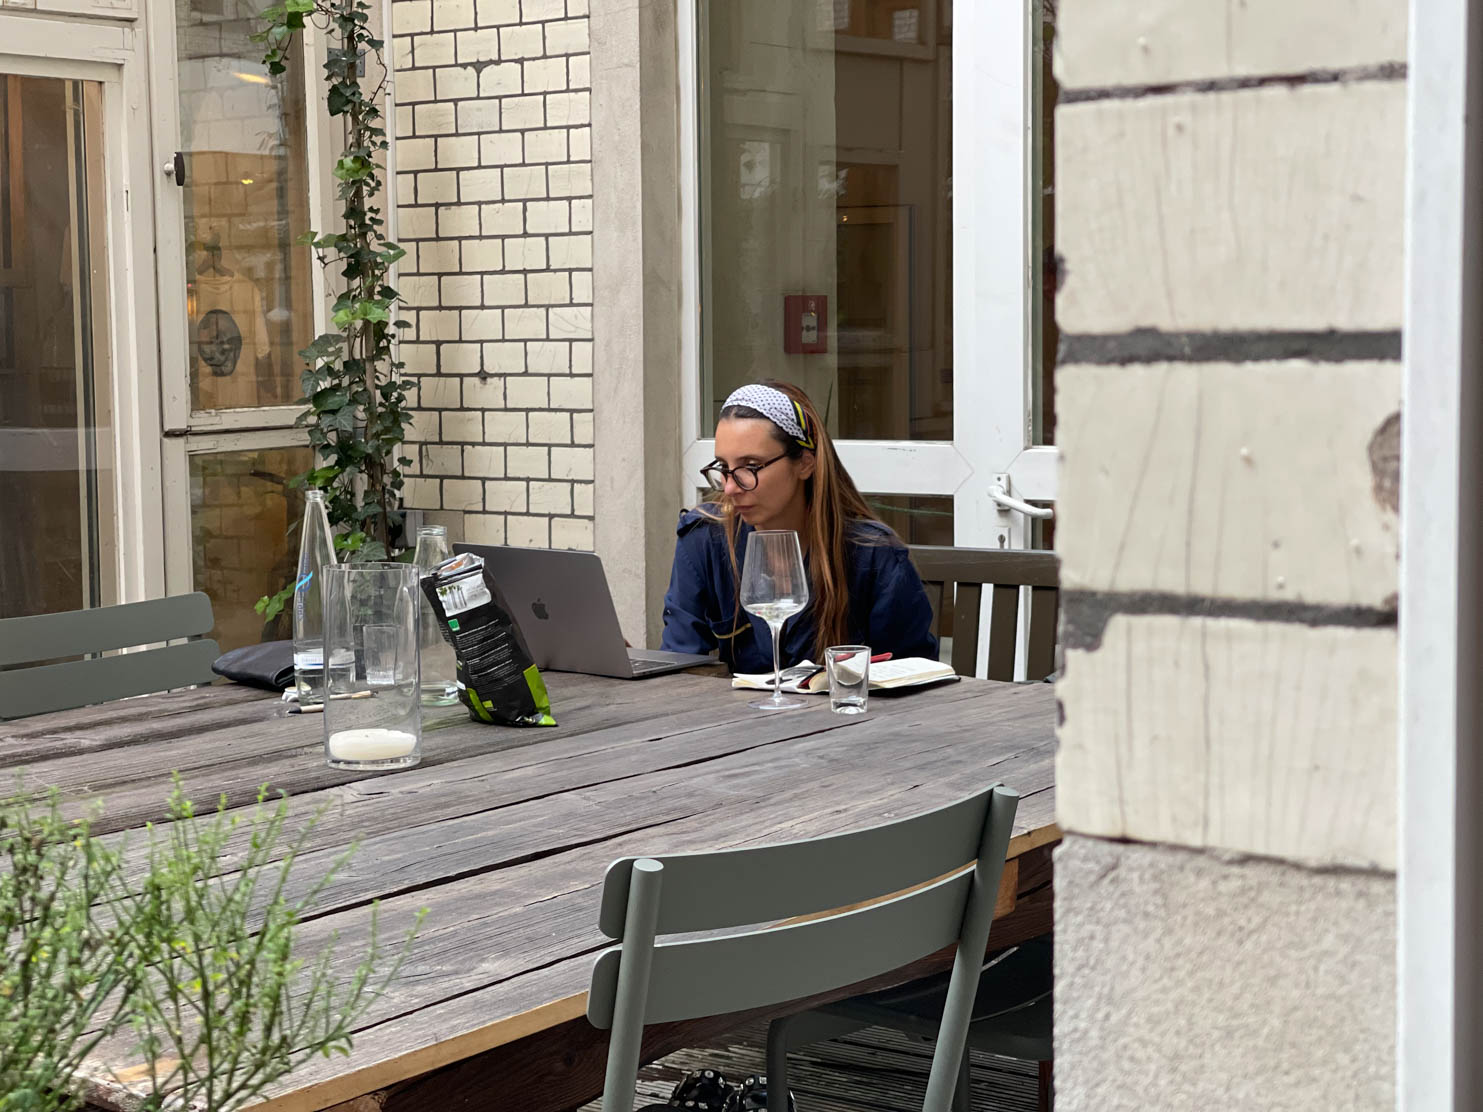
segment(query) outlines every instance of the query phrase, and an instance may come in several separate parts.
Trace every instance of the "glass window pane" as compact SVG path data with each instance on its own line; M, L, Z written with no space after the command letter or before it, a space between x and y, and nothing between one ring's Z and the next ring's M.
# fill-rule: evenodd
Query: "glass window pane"
M878 494L865 494L866 500L884 522L893 528L900 538L910 546L929 545L949 547L954 544L954 499L950 496L917 496ZM938 612L939 659L951 660L953 625L953 601L950 597Z
M787 379L808 390L835 436L856 439L952 439L951 234L951 48L948 22L930 0L821 0L809 7L792 0L748 0L745 4L699 5L703 22L700 124L702 283L702 427L708 435L726 395L740 384L768 377Z
M832 30L838 35L915 45L923 41L924 8L930 13L931 0L818 0L818 25L821 30Z
M300 395L298 352L312 340L313 312L309 250L293 243L309 227L303 66L295 65L279 77L270 77L261 61L264 47L250 38L262 25L260 14L270 0L176 0L181 130L185 156L184 222L192 409L201 410L292 404Z
M288 487L288 481L310 467L310 449L306 446L191 455L190 460L194 586L211 597L216 625L212 635L224 650L265 640L291 637L287 609L273 624L267 626L253 608L259 598L274 594L291 580L298 558L298 527L303 511L302 491Z
M101 109L102 90L98 83L0 74L0 501L7 527L0 545L0 618L69 610L115 602L114 486Z
M952 546L954 534L953 496L917 496L882 494L865 494L866 501L880 518L888 525L909 545Z

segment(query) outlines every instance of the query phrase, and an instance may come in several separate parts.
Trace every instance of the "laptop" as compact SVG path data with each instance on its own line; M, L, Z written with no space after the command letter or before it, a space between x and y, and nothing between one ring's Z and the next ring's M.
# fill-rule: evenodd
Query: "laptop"
M511 608L537 666L544 671L572 672L625 679L641 679L715 662L708 656L626 648L600 558L594 553L456 543L453 552L479 555Z

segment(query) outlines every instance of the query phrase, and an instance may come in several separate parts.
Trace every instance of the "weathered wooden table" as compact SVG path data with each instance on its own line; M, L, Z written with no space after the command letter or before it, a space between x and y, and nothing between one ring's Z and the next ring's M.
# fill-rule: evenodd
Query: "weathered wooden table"
M420 768L363 778L324 766L320 716L279 717L280 703L261 692L223 685L0 724L0 770L25 766L30 784L57 784L73 804L102 798L101 831L128 830L160 817L172 769L200 804L225 793L232 808L249 806L264 781L290 794L295 827L327 805L296 868L307 881L357 838L362 845L300 931L309 947L338 932L340 953L353 966L367 934L371 900L381 900L382 938L393 940L423 906L429 912L399 982L363 1021L351 1057L313 1061L286 1079L266 1108L281 1112L334 1108L347 1112L477 1109L533 1111L571 1109L600 1092L606 1037L585 1022L585 991L593 955L605 944L596 924L604 868L617 856L732 847L844 830L926 810L999 779L1023 793L992 943L1003 946L1050 929L1050 847L1060 836L1054 824L1054 695L1052 687L970 681L894 699L873 699L867 717L836 717L823 697L804 710L762 714L745 706L753 695L712 676L680 674L631 683L552 673L547 679L560 725L557 729L500 729L470 723L461 707L429 712ZM650 1060L764 1013L650 1028L644 1054ZM129 1085L103 1079L93 1098L109 1108L128 1106ZM877 983L891 983L947 965L941 953Z

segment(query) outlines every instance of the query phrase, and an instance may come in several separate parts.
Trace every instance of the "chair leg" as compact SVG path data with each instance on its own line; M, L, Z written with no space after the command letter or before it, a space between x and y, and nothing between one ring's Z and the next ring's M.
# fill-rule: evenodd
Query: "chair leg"
M1038 1112L1051 1112L1053 1105L1053 1062L1048 1060L1038 1062Z
M958 1078L954 1092L952 1104L952 1112L971 1112L972 1104L971 1090L970 1057L969 1049L965 1046L960 1062Z
M787 1098L789 1089L787 1068L788 1030L793 1017L786 1017L773 1021L768 1028L766 1050L767 1094L767 1112L788 1112Z

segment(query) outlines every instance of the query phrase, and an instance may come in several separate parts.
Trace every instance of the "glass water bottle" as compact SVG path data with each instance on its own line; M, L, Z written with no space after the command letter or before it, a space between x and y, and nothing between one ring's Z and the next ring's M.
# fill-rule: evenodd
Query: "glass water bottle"
M311 489L305 492L305 509L301 529L300 552L293 599L293 639L295 683L300 705L320 704L324 699L324 648L323 569L335 563L333 540L322 490Z
M421 699L423 706L449 705L457 702L454 651L442 635L441 626L427 598L419 591L421 606L420 662L421 671ZM414 562L420 574L425 575L437 564L450 557L446 526L426 525L418 528Z

